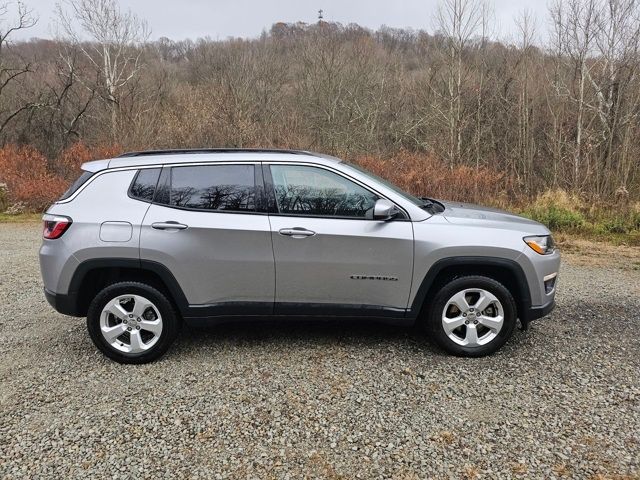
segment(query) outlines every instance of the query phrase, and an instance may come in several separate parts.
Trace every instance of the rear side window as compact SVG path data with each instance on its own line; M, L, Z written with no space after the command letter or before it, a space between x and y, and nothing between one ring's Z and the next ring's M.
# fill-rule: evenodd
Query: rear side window
M59 199L59 201L68 199L72 195L85 183L94 175L95 172L83 171L79 178L75 181L72 184L64 193Z
M211 211L228 211L249 212L256 211L256 194L255 171L254 165L205 165L198 166L172 167L168 181L170 185L168 195L164 192L156 197L156 201L169 204L170 206Z
M154 168L150 169L139 170L132 184L130 190L130 196L140 200L151 202L153 199L161 169L159 168Z

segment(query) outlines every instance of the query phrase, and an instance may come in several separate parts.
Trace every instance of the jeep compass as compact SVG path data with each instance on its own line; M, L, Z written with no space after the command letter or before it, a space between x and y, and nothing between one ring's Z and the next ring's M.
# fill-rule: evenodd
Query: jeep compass
M40 261L46 299L59 313L87 318L88 332L96 347L109 357L125 364L150 362L165 353L177 335L182 322L207 323L239 317L363 317L406 325L419 324L441 348L455 355L476 357L493 353L508 341L519 319L521 326L552 311L561 257L546 226L503 211L471 205L415 197L356 166L326 155L290 150L205 149L131 152L115 158L84 163L82 176L46 211Z

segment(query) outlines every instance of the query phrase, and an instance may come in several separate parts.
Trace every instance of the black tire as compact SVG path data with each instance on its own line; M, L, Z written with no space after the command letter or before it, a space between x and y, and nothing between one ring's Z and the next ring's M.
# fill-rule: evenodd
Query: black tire
M148 285L137 282L121 282L107 286L98 293L89 306L87 317L87 327L90 337L97 348L108 357L117 362L127 364L141 364L151 362L162 356L169 348L179 333L181 322L172 305L165 295L158 290ZM146 351L139 353L128 353L122 352L111 346L101 333L100 321L102 310L109 301L121 295L139 295L151 301L158 310L162 318L162 330L156 343Z
M443 349L449 353L457 356L472 357L482 357L493 353L502 347L512 335L517 322L517 309L514 298L506 287L494 279L482 276L465 276L456 278L445 284L436 294L428 310L426 322L426 329L431 338ZM496 336L487 344L470 347L458 344L448 336L443 327L442 315L448 301L457 293L463 290L476 288L486 290L494 295L502 305L504 313L504 319L502 327Z

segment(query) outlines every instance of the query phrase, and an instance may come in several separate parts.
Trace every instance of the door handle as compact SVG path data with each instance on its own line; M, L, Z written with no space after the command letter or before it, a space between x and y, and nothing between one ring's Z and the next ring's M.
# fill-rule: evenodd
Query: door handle
M152 228L159 230L183 230L188 228L188 226L184 224L179 223L175 221L168 221L166 222L156 222L151 224Z
M299 227L292 228L284 228L279 230L279 235L290 236L294 238L303 238L313 236L317 233L316 232Z

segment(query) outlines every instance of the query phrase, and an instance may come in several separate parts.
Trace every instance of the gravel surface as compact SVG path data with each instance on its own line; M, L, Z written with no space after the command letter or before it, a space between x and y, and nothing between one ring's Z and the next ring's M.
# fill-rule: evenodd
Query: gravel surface
M533 324L529 332L517 332L502 352L485 359L462 359L445 356L412 330L357 323L231 325L203 331L185 329L167 356L155 364L128 367L111 362L96 351L86 333L84 321L54 313L43 297L37 259L40 225L0 224L0 478L138 477L143 478L567 478L640 479L640 260L604 267L578 264L570 258L562 267L557 309L548 317Z

